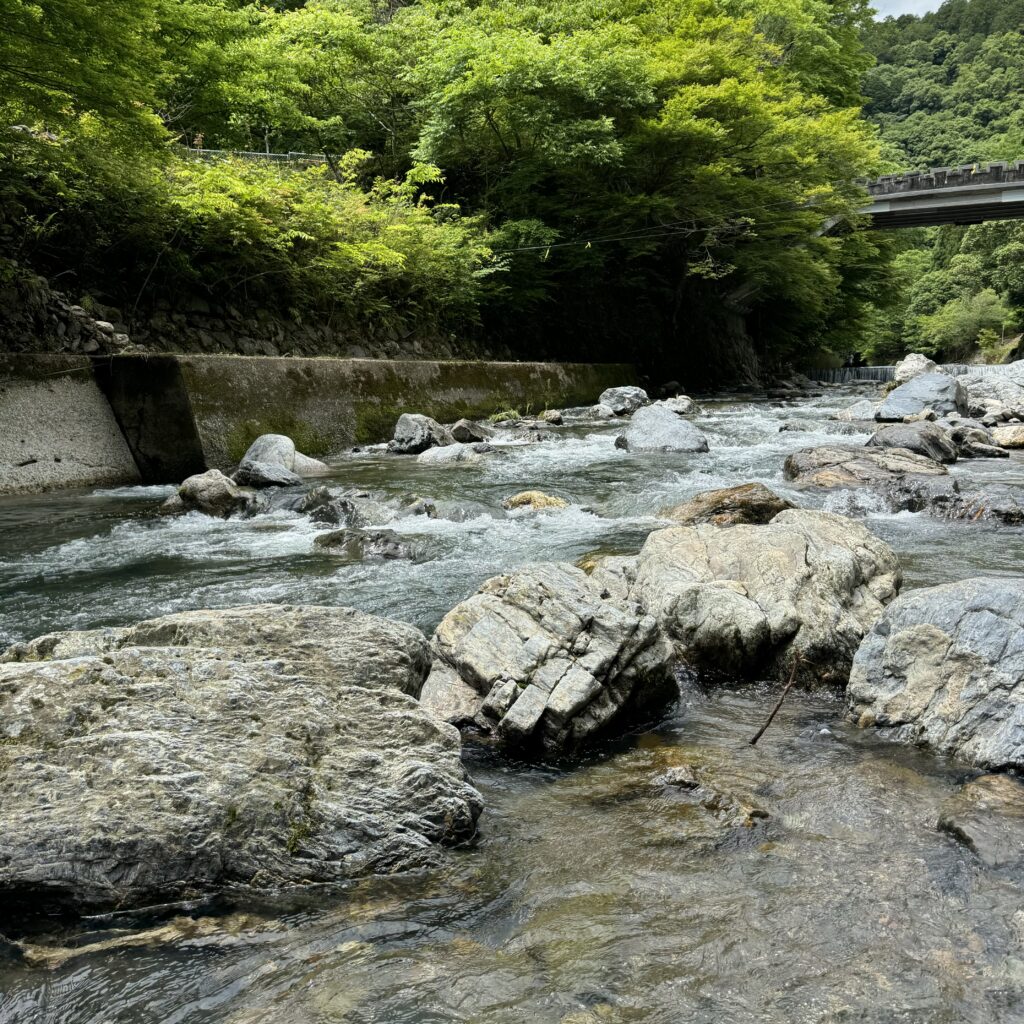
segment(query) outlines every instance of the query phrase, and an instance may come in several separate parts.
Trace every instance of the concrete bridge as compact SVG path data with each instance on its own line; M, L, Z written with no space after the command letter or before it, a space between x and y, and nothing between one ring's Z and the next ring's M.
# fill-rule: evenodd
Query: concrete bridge
M992 220L1024 219L1024 160L1012 163L998 162L949 168L934 168L929 171L887 175L865 184L872 201L861 211L871 216L871 227L878 230L948 224L968 225Z

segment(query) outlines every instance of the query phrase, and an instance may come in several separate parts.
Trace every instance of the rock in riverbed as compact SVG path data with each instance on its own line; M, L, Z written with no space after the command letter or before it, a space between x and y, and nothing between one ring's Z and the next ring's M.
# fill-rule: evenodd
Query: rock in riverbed
M629 450L636 452L664 451L679 452L707 452L709 448L707 437L690 422L663 405L650 405L635 411L624 435Z
M939 372L939 367L933 360L919 353L910 353L896 365L893 379L897 385L901 385L922 374Z
M634 386L622 386L606 389L599 397L598 404L607 407L617 416L630 415L650 401L648 394L641 388Z
M259 471L248 469L251 464L265 467L277 466L299 477L313 477L323 475L329 472L329 467L321 461L309 457L297 451L295 443L287 435L273 434L264 434L255 440L244 455L239 465L239 471L245 474L267 473L266 469ZM239 479L240 484L246 482Z
M502 504L505 509L510 511L524 508L528 508L534 511L555 510L562 510L569 507L569 503L563 498L549 495L537 490L530 490L515 494L505 499Z
M889 736L958 757L983 768L1024 768L1024 584L1019 579L974 579L908 592L895 601L867 634L854 660L848 691L850 712L861 726L881 728Z
M994 427L991 433L995 443L1006 449L1015 449L1024 448L1024 424L1009 425Z
M794 506L762 484L750 483L738 486L704 492L690 500L663 512L664 517L685 525L708 523L718 526L766 524L779 513Z
M314 547L325 550L333 555L338 555L350 561L385 560L404 560L416 558L416 548L394 531L386 529L372 529L346 528L318 535L314 540Z
M129 907L206 894L227 887L266 889L326 882L421 865L436 856L433 844L459 842L472 836L482 802L464 777L457 731L424 711L415 699L430 666L427 640L412 627L343 608L258 606L166 616L130 628L50 635L9 649L0 667L0 895L8 911L42 913L53 907L75 910Z
M878 429L868 441L866 446L893 449L903 449L944 464L955 463L958 457L958 449L947 431L931 422L916 422L884 426Z
M876 420L901 422L905 417L917 415L926 409L934 410L940 416L953 413L966 414L968 407L967 393L956 378L941 372L932 372L918 374L888 394L875 413Z
M550 753L571 751L619 721L658 710L679 693L671 670L672 648L662 640L654 620L609 598L606 591L582 571L568 564L544 564L487 581L478 593L451 610L440 623L433 638L435 662L424 690L425 705L437 713L460 721L472 716L505 747L542 749Z
M885 486L896 480L911 476L947 476L948 470L928 457L899 448L876 448L835 445L801 450L787 457L784 467L785 479L808 485L829 489L838 487Z
M395 427L392 441L388 445L388 450L397 454L418 454L430 448L446 446L453 443L454 439L451 433L435 420L424 415L407 413L400 416Z
M863 636L895 596L902 580L898 560L890 548L857 522L825 512L788 509L763 526L736 525L725 530L706 525L661 530L650 534L637 559L631 596L653 615L685 661L701 669L787 678L795 666L799 679L845 685L851 661Z
M252 512L256 506L256 498L254 494L239 487L229 478L217 469L211 469L202 474L197 474L186 479L179 487L177 496L184 511L196 511L215 517L226 518L234 514Z

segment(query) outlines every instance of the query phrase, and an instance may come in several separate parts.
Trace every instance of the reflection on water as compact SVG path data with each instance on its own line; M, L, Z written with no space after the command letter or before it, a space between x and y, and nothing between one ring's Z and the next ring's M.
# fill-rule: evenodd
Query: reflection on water
M600 751L578 768L523 766L471 750L468 765L486 800L479 842L427 872L274 902L196 909L181 919L95 921L49 943L48 967L0 967L0 1021L111 1024L161 1021L284 1024L483 1022L557 1024L612 1022L1018 1022L1024 1020L1024 915L1020 879L984 871L935 826L939 804L967 774L960 765L882 744L844 724L837 698L793 693L756 749L747 744L774 698L756 686L703 692L692 688L656 728ZM706 456L633 456L613 449L614 427L570 427L548 443L518 448L474 466L430 467L376 453L348 457L337 466L337 482L392 494L427 494L461 519L400 519L392 528L417 535L434 557L427 562L343 565L313 550L314 529L304 517L280 511L245 522L153 518L163 489L125 489L0 503L0 643L52 629L124 622L171 610L269 600L352 604L432 627L447 608L495 572L540 559L573 559L596 547L635 551L663 508L706 488L757 479L808 505L780 480L784 455L808 444L837 442L823 427L830 408L849 403L850 394L834 393L796 407L714 402L699 420L713 446ZM910 586L985 572L1017 572L1024 546L1022 530L868 513L868 524L902 554ZM767 811L748 828L663 781L666 771L689 765L726 797ZM563 495L574 505L564 514L505 516L500 499L527 486ZM962 464L956 472L1024 486L1020 460ZM782 421L800 422L808 431L777 431ZM828 505L839 510L848 496L830 495Z

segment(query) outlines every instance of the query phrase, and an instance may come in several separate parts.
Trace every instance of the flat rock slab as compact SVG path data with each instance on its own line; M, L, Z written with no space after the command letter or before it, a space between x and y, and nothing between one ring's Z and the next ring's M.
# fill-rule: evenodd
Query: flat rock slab
M880 421L901 421L908 416L915 416L930 408L939 416L955 413L966 414L968 410L967 393L957 378L941 372L929 372L916 375L890 392L875 412L875 418Z
M436 845L471 838L482 803L461 768L459 733L421 708L416 699L429 665L428 641L412 627L346 609L260 606L168 616L127 629L51 635L9 650L0 669L0 903L21 913L131 907L208 894L226 888L268 889L328 882L417 866L436 858Z
M893 603L866 636L854 660L848 691L850 713L861 727L876 727L893 739L914 743L985 768L1024 768L1024 583L1016 579L975 578L947 585L910 591Z
M830 445L801 450L787 457L784 467L784 478L801 484L829 489L833 488L886 485L909 476L945 476L949 473L944 466L927 457L901 448L865 447Z
M969 848L986 867L1024 869L1024 784L1019 779L1006 775L985 775L968 782L956 794L945 801L941 807L938 826Z

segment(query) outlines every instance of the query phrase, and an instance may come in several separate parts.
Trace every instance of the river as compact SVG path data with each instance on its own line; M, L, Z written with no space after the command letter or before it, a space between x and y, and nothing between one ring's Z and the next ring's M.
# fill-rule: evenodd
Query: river
M51 967L0 967L0 1021L48 1024L202 1022L225 1024L448 1024L598 1024L602 1022L848 1022L950 1024L1024 1021L1024 880L984 870L936 825L939 806L972 771L959 764L880 741L843 721L840 696L794 692L757 748L747 744L774 699L771 688L752 684L706 689L690 680L676 706L645 731L598 749L577 766L520 764L469 747L466 762L486 804L476 844L447 854L436 869L288 899L196 906L174 916L118 916L81 923L36 939L53 950ZM859 516L900 554L909 588L978 575L1020 575L1024 529L886 513L863 493L800 494L781 480L785 454L815 444L864 442L830 433L832 414L865 392L837 387L795 403L715 399L696 420L712 446L706 455L638 455L614 449L615 424L582 423L555 429L549 442L506 449L476 465L430 466L372 449L336 460L334 483L386 494L430 496L444 517L395 520L421 553L417 560L350 564L312 546L317 527L297 512L276 511L247 520L156 517L154 510L172 488L128 488L0 500L0 645L53 630L121 624L172 611L263 602L347 604L432 629L446 611L490 576L536 560L576 560L589 551L634 552L658 523L659 510L708 489L757 479L798 503ZM650 783L659 771L685 763L701 764L725 790L769 812L752 828L727 828L713 815ZM1008 484L1024 492L1024 460L961 461L952 471L966 482ZM501 499L531 487L568 498L570 509L554 514L503 513Z

